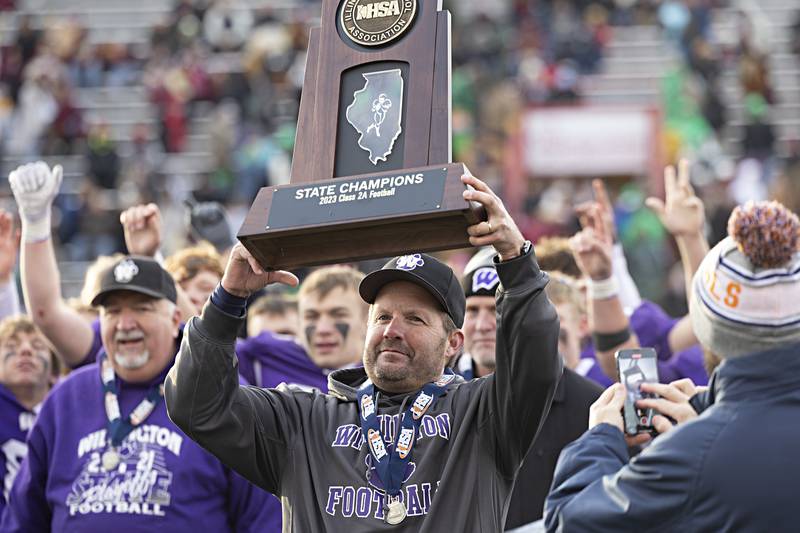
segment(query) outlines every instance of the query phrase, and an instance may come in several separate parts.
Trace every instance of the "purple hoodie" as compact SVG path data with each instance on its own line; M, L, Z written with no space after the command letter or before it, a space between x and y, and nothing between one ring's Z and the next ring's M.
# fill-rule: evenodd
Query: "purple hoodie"
M669 345L668 335L680 320L667 315L655 302L643 301L630 317L631 328L637 335L640 346L654 348L658 356L658 368L660 382L665 383L688 377L697 385L707 385L708 377L703 364L703 353L699 344L673 355ZM578 373L606 387L614 383L602 370L597 362L594 348L590 341L581 353L581 361L576 369Z
M2 517L11 488L21 464L27 453L26 439L29 430L33 425L35 418L35 414L29 411L17 401L16 397L4 386L0 384L0 474L2 481L2 490L0 494L0 517Z
M56 386L45 401L29 435L27 460L23 462L10 494L9 503L0 528L2 532L35 531L127 532L178 531L196 532L207 531L263 531L264 511L268 493L258 489L226 467L177 428L167 416L165 402L160 402L151 415L124 440L120 450L122 461L112 472L103 470L101 458L106 448L106 416L103 391L98 364L91 364L75 371ZM153 383L163 382L168 367L150 383L134 384L117 379L121 412L126 416L142 400Z

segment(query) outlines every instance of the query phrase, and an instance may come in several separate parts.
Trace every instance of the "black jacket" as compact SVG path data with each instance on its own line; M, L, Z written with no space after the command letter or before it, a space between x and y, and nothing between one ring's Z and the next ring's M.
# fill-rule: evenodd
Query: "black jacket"
M800 491L800 422L800 343L779 349L725 360L716 371L714 403L697 418L656 439L654 443L629 463L622 431L606 423L596 426L562 452L556 471L552 491L546 502L545 519L547 531L716 532L798 532L797 508Z
M506 522L506 529L512 529L538 520L542 517L545 498L549 492L559 454L564 447L578 438L587 430L589 408L603 391L602 387L572 371L565 368L552 402L549 414L526 457L516 481L513 492Z
M356 391L366 378L363 368L335 371L329 378L330 395L287 388L265 389L239 386L234 344L240 320L207 303L201 318L193 318L186 328L180 353L166 381L165 399L170 416L187 434L253 483L283 498L283 531L308 532L438 532L499 531L504 523L510 494L518 469L548 411L563 366L557 348L559 326L556 312L544 293L547 280L530 254L496 265L503 288L497 291L497 369L494 375L466 383L458 378L425 414L401 492L409 517L397 527L382 522L383 491L369 479L368 452L360 429ZM381 396L378 405L385 440L392 443L402 404L412 395Z

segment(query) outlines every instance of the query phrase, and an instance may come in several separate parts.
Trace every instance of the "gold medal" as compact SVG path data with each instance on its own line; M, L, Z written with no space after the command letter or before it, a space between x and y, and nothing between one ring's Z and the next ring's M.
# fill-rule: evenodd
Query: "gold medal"
M406 508L399 498L389 502L386 509L384 518L385 522L391 525L396 525L401 523L406 518L407 514Z
M103 468L107 471L111 471L117 468L120 463L121 459L119 454L115 448L110 448L104 452L102 456L102 464Z

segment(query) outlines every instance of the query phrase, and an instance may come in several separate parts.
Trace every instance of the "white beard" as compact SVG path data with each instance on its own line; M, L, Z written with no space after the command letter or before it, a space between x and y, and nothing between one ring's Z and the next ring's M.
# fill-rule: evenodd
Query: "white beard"
M123 355L118 353L114 355L114 360L116 364L125 369L130 370L135 370L140 368L146 364L149 360L150 355L148 350L144 350L142 353L136 354L127 354Z

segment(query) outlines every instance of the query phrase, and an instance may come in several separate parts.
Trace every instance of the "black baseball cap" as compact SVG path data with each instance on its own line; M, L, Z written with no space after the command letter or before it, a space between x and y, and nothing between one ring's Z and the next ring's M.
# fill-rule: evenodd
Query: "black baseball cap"
M465 296L455 275L448 266L429 255L418 253L391 258L382 268L367 275L360 283L359 292L363 300L369 304L373 304L379 292L386 284L396 281L407 281L418 285L426 290L437 300L444 310L451 318L457 327L462 327L465 313Z
M100 278L99 288L91 303L95 306L101 305L109 294L116 291L128 291L140 293L155 298L168 300L175 304L177 299L177 293L174 281L170 274L163 269L158 262L151 258L142 256L127 256L122 258L103 272Z

